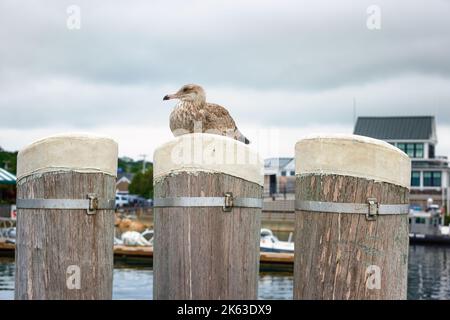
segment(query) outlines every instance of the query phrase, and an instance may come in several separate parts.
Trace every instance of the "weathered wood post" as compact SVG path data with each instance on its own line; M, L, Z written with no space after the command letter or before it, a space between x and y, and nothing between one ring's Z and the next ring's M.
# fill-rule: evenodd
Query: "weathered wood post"
M294 299L335 299L339 300L356 299L407 299L408 228L409 191L411 170L411 162L407 155L388 143L366 137L337 135L312 137L299 141L296 145L296 201L294 281Z
M85 135L58 135L35 142L19 152L17 174L17 227L15 299L112 299L114 216L115 189L117 166L117 143L110 139Z
M257 294L259 267L259 250L260 216L262 204L263 166L256 154L252 152L248 146L231 139L217 135L196 133L182 136L158 148L154 154L154 225L155 229L154 252L154 299L257 299Z

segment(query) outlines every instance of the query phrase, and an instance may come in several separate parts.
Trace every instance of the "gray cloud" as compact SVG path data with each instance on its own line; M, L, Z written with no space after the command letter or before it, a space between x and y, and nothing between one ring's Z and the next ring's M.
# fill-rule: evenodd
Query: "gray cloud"
M342 1L335 5L322 1L314 3L291 1L270 2L266 1L251 1L247 4L219 1L170 1L137 1L132 6L123 3L78 1L82 11L82 30L69 32L65 26L67 1L46 1L20 6L16 0L3 2L0 17L7 27L2 32L10 48L4 52L2 63L11 68L16 68L39 74L46 73L67 75L97 82L130 83L146 82L151 84L182 82L194 78L199 82L215 85L240 86L250 88L288 88L294 90L317 90L352 84L359 84L412 72L449 76L450 66L447 58L450 54L450 4L435 0L423 6L420 1L396 1L395 5L388 1L378 1L382 14L382 30L373 32L366 28L366 9L372 2L362 0L356 5L351 1Z

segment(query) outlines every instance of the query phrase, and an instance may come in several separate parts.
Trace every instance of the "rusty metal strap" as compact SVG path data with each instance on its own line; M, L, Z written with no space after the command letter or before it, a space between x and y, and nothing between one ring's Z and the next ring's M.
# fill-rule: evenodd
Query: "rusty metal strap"
M115 209L115 199L105 199L99 198L94 194L88 194L86 199L17 199L16 202L17 209L33 209L76 210L87 210L87 214L95 214L95 210L110 210Z
M244 198L234 197L231 193L227 193L221 197L178 197L156 198L154 200L154 207L158 208L173 207L222 207L226 211L231 211L232 207L253 208L262 208L263 200L260 198Z
M380 204L375 198L369 198L366 203L348 203L326 202L314 201L296 200L296 210L300 211L304 211L328 213L351 214L365 214L368 220L373 220L380 215L404 215L409 213L409 204Z

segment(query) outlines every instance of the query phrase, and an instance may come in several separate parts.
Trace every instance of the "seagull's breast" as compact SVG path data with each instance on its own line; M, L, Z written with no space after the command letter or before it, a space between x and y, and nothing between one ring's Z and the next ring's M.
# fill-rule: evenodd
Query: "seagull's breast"
M180 102L182 103L177 104L170 116L170 128L173 133L177 136L183 134L182 131L193 132L195 120L198 118L198 112L195 107L191 104L184 102ZM180 131L182 133L174 132L176 131Z

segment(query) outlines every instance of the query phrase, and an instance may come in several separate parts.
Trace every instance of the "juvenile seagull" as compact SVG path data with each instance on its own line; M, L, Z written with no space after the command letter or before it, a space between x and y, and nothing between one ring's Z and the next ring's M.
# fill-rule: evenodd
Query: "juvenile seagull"
M162 100L178 99L180 100L175 107L170 116L170 128L175 137L187 133L204 132L227 136L247 144L251 143L238 129L233 119L225 108L216 104L206 102L206 97L205 92L201 86L194 84L186 84L177 93L166 95Z

